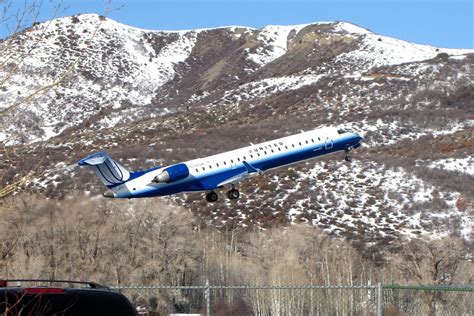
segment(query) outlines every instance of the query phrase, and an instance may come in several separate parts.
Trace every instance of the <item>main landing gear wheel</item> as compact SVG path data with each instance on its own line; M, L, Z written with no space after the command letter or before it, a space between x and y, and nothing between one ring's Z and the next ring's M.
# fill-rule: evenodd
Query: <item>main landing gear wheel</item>
M206 196L206 200L209 202L216 202L218 200L218 196L216 192L213 191L209 192Z
M238 190L234 189L232 189L227 192L227 194L228 198L232 200L235 199L237 199L239 196L240 195Z
M345 161L349 162L353 159L352 158L350 154L350 151L351 150L347 149L345 151Z

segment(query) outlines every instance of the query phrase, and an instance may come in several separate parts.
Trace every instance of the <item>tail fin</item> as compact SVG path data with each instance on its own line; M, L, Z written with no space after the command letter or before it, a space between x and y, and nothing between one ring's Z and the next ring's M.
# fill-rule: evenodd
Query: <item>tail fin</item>
M86 165L91 167L94 171L96 175L100 178L105 185L109 187L113 187L119 184L126 182L130 177L130 172L125 168L115 161L105 152L99 152L94 154L90 155L85 158L80 160L78 164L82 166Z

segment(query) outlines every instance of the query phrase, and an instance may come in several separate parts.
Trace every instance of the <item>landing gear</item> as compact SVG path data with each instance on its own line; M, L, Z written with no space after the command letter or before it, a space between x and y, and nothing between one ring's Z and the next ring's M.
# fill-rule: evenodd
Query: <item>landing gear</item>
M213 191L209 192L206 196L206 200L209 202L216 202L218 200L218 196L216 192Z
M238 190L232 185L232 189L227 192L227 197L231 200L237 199L238 198L240 194ZM207 202L216 202L218 199L218 195L216 192L212 191L211 191L206 194L206 198Z
M345 152L345 161L349 162L353 159L352 158L350 154L351 149L350 151L350 149L346 149Z
M227 195L229 199L234 200L232 199L237 199L239 196L240 195L238 190L237 190L233 188L227 192Z
M235 188L234 184L231 185L231 191L230 189L227 193L227 197L231 200L237 199L239 196L240 195L238 190L236 189Z

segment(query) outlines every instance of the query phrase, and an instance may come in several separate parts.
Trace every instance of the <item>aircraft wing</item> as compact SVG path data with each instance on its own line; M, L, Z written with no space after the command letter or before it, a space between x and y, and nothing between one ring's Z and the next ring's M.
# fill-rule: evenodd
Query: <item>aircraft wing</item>
M217 185L218 187L229 184L234 184L239 182L244 179L258 175L262 175L263 171L257 168L256 168L244 160L243 163L245 170L241 173L237 175L227 179L221 182Z

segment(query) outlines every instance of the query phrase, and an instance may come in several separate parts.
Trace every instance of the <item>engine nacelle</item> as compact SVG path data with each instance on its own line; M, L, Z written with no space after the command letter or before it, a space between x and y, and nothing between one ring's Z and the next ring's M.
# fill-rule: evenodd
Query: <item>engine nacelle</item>
M153 182L158 183L168 183L178 181L188 177L189 173L189 170L186 164L182 163L165 168L162 172L162 173L157 176L153 179Z

